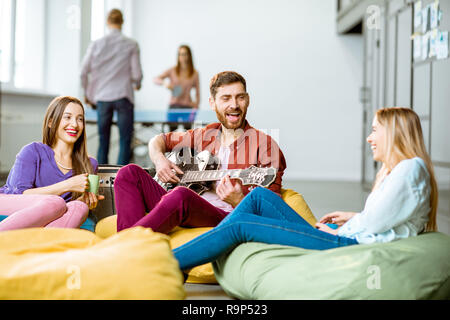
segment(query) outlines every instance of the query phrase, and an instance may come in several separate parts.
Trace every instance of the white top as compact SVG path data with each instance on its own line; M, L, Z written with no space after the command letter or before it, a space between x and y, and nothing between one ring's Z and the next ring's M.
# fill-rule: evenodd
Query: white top
M219 198L220 197L216 194L215 189L213 190L209 190L204 192L201 196L210 203L216 207L221 209L227 212L231 212L234 208L228 203L227 203ZM220 165L219 170L227 170L228 166L228 161L230 153L230 148L226 146L221 146L220 148L217 156L220 160ZM214 186L216 183L215 181Z
M399 163L383 181L368 197L365 204L364 210L353 217L338 229L338 235L355 239L360 243L388 242L393 240L405 238L416 235L423 231L428 221L428 214L430 210L430 196L431 190L429 173L424 162L421 158L416 158L404 160Z

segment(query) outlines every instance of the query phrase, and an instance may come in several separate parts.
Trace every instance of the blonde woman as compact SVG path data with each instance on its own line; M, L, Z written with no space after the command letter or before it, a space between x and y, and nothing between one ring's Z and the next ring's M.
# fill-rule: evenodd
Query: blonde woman
M43 142L33 142L23 147L18 154L4 186L0 188L0 214L5 214L9 217L0 222L0 230L8 230L21 228L50 226L57 227L79 227L86 220L89 209L95 208L99 200L104 198L87 191L89 184L87 174L96 172L98 165L96 159L87 156L84 111L82 103L76 98L65 96L54 98L47 109L43 124Z
M406 187L410 187L414 181L418 183L427 182L422 188L425 190L429 189L429 193L430 203L425 201L423 211L429 205L430 209L425 217L427 220L425 231L434 231L437 229L436 222L436 215L438 199L438 194L437 185L431 160L428 154L424 143L420 120L414 111L408 108L400 108L389 108L379 109L374 118L372 126L372 132L366 140L371 146L374 160L382 163L381 168L377 174L372 193L380 189L386 190L386 187L380 188L383 183L397 166L401 164L396 171L400 171L400 167L404 169L405 175L399 175L400 182ZM322 223L332 222L340 226L357 214L353 212L335 212L324 216L321 220ZM402 206L407 205L398 199L388 199L398 195L403 190L392 190L392 193L385 192L387 197L382 201L387 203L387 211L392 203ZM409 189L402 192L409 191L416 194L409 194L413 198L421 194L415 193L417 189ZM388 232L389 238L395 237L394 232ZM413 176L422 172L425 176ZM425 173L429 174L429 181L427 181ZM360 220L360 216L356 216L355 221ZM405 237L408 231L403 229ZM415 235L422 230L415 230ZM407 178L416 180L408 182ZM395 213L395 209L399 210L402 208L392 208ZM385 200L393 200L389 203ZM376 221L372 222L377 225ZM426 170L422 170L424 166Z
M436 230L436 214L438 194L432 165L424 145L420 121L416 113L409 108L385 108L378 111L373 121L373 130L367 139L372 148L374 159L382 163L382 167L378 174L372 191L366 201L363 211L359 213L345 212L335 212L325 215L314 228L303 219L278 196L269 190L259 187L255 189L216 227L210 231L175 249L174 253L180 264L180 269L185 270L216 259L221 254L241 243L250 241L295 246L307 249L322 250L363 243L386 242L418 235L422 232ZM334 224L337 228L332 228L327 224Z

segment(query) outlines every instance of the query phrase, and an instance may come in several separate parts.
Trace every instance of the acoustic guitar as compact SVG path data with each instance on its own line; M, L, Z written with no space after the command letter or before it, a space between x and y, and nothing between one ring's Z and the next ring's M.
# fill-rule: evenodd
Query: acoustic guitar
M216 157L206 150L197 153L193 155L194 150L188 147L179 149L173 151L167 155L167 159L174 163L182 170L184 174L177 174L181 181L177 184L167 183L163 183L155 174L154 178L164 189L168 191L178 186L185 186L200 194L212 188L213 182L221 179L227 175L232 179L239 179L243 185L254 185L264 187L268 187L276 178L277 169L273 167L261 167L251 166L245 169L239 169L217 170L220 166L220 160Z

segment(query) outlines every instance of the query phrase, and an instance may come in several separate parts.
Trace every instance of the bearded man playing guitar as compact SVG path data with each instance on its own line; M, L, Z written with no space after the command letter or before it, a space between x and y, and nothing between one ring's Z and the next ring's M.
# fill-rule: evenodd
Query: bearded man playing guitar
M226 217L256 185L266 186L280 196L282 178L286 165L284 156L277 143L268 135L250 126L246 119L246 115L249 104L249 96L246 90L246 80L239 74L230 70L216 74L211 80L209 104L216 113L219 122L211 124L203 128L192 129L185 132L171 132L154 137L149 143L149 153L156 169L155 179L139 166L132 164L122 167L118 172L114 182L115 201L117 213L117 231L137 226L150 227L154 232L169 233L175 226L190 227L214 227ZM217 171L193 172L184 172L178 165L167 158L164 153L185 148L192 149L198 152L211 154L218 163ZM184 186L177 186L170 190L162 187L166 185L186 185L185 181L192 181L201 176L198 181L217 180L210 189L200 194ZM265 172L257 171L266 169L273 169L273 178L264 185L262 181L266 181ZM200 164L194 164L194 168L202 170ZM242 181L251 185L241 185ZM200 153L197 160L201 160Z

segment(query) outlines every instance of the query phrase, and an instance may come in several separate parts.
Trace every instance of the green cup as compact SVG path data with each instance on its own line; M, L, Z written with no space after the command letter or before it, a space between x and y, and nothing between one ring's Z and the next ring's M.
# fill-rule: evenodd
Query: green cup
M88 191L93 193L97 195L98 194L99 186L99 177L98 175L90 174L88 176L89 183L89 187Z

